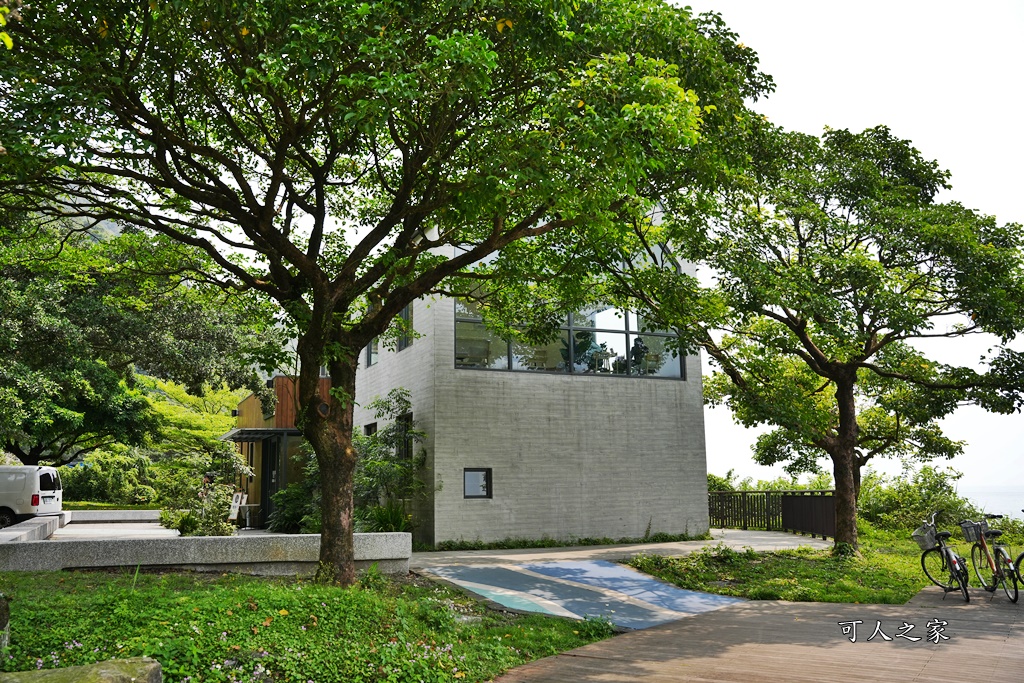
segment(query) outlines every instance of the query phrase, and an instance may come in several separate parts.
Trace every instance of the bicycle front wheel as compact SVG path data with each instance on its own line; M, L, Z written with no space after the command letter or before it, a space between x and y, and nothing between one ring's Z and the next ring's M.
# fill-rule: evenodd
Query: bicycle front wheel
M941 548L932 548L923 552L921 559L922 569L931 582L947 591L953 587L950 582L951 576L951 567L949 567L944 554Z
M996 557L997 565L1000 571L1000 582L1005 593L1011 602L1017 603L1018 599L1018 585L1017 574L1008 553L1005 548L1000 547L996 549Z
M965 559L957 555L955 566L951 567L951 572L959 587L965 602L970 602L969 587L969 575Z
M980 544L974 544L971 550L971 561L980 582L982 588L988 591L994 591L995 587L994 578L988 560L987 554Z

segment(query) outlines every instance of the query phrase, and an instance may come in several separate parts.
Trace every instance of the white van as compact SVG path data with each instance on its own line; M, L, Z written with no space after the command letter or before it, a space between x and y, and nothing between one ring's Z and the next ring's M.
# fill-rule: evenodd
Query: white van
M59 474L56 468L44 466L0 466L0 528L9 526L22 519L34 516L59 514L62 510L62 486Z

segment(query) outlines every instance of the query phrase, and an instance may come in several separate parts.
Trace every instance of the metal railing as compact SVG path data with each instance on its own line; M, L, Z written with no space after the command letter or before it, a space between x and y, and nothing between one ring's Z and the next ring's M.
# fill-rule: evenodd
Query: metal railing
M717 528L734 528L790 531L824 538L835 537L834 490L789 490L785 491L741 491L729 492L715 491L709 492L709 514L711 526Z

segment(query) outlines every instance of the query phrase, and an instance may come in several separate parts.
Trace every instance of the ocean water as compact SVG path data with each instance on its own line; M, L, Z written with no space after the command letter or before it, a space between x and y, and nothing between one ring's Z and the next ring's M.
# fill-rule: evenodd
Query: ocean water
M961 496L965 497L983 508L985 512L992 514L1001 514L1024 519L1024 485L1013 487L959 487L958 492Z

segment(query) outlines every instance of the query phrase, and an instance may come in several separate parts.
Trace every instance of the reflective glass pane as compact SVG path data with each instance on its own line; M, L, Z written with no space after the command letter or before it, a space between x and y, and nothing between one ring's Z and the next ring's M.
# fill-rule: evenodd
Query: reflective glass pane
M481 319L481 314L479 306L476 302L464 299L455 299L455 313L457 318L464 318Z
M366 349L366 366L368 367L377 363L379 358L379 340L375 336L368 345Z
M662 332L671 333L669 331L659 327L657 325L652 319L646 317L641 314L638 314L635 326L632 319L631 322L631 330L645 332Z
M675 350L668 348L669 338L656 336L643 335L639 336L631 336L632 343L630 351L631 374L641 376L675 378L681 378L681 364L679 356Z
M464 498L492 498L490 482L491 469L466 469L464 472Z
M581 373L626 374L627 370L626 355L626 334L595 332L583 330L574 330L574 342L573 371Z
M455 362L456 367L471 368L508 369L508 346L507 342L497 337L481 323L460 321L456 323Z
M582 327L615 330L626 330L625 313L620 309L602 305L588 308L573 315L572 327Z
M570 349L568 332L562 331L552 342L542 345L535 345L513 342L512 347L512 370L519 370L549 372L568 372L570 365Z

